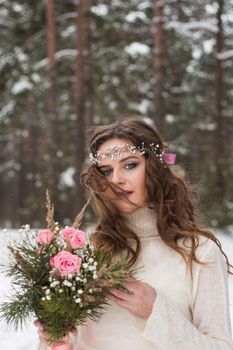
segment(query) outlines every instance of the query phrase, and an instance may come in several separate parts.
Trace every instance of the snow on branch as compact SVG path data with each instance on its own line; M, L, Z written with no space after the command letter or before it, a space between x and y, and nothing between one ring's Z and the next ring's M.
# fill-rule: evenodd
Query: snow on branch
M229 51L222 52L217 54L216 56L218 60L225 61L230 59L233 58L233 50L227 50Z
M129 45L125 47L125 51L126 51L128 55L136 57L139 55L148 55L150 51L150 47L147 45L138 42L134 42Z
M19 163L15 162L16 161L12 159L1 163L0 168L0 173L4 173L6 171L12 170L16 170L16 171L21 169L21 167Z
M61 50L56 52L55 55L56 60L58 61L63 59L64 58L68 59L72 59L76 57L78 52L77 50L73 49L64 49L66 50ZM44 58L44 59L36 63L34 66L35 69L40 69L46 67L48 64L48 58Z
M12 100L10 100L7 104L2 107L0 111L0 121L4 119L8 114L12 113L16 104L16 101Z
M15 22L8 20L10 19L6 20L5 18L2 17L4 16L0 16L0 27L5 27L11 29L13 27L14 23Z
M55 21L59 21L59 22L64 20L71 19L75 19L77 16L76 12L70 12L68 13L67 13L60 15L56 17L55 16Z
M186 30L187 31L204 30L209 31L212 33L217 33L218 31L218 29L216 25L210 22L206 21L196 21L192 22L184 23L177 21L172 21L168 23L167 22L166 27L169 29L174 29L178 31L182 31Z

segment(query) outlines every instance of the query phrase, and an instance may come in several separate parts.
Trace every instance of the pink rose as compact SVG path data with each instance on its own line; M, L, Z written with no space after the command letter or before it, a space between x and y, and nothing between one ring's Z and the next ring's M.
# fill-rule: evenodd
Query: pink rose
M53 268L57 269L62 277L63 277L69 274L73 275L74 274L79 272L81 264L81 258L78 256L71 253L67 251L61 251L55 256L50 259L50 264Z
M39 231L36 238L37 243L48 245L54 238L54 235L51 230L47 229L45 229L40 231Z
M77 229L71 228L73 227L69 227L62 230L63 239L68 243L69 243L72 248L75 249L82 247L85 244L86 240L86 236L85 232Z

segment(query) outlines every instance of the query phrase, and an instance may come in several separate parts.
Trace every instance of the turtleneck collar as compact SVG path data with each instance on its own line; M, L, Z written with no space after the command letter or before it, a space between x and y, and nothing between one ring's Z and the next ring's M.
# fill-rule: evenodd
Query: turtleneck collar
M139 208L129 213L124 213L124 217L128 220L129 224L132 229L137 235L139 238L154 237L158 237L159 235L157 228L157 226L156 213L154 209L151 209L147 207L142 207L144 208Z

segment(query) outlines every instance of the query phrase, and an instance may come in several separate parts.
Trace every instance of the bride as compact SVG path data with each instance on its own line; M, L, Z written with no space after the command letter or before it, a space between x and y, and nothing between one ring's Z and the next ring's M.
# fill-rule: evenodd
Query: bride
M90 192L97 218L96 229L91 238L94 244L107 251L111 251L117 259L127 255L131 260L132 266L137 268L137 280L126 282L127 292L114 289L109 297L109 306L100 321L96 322L89 320L85 326L79 327L76 334L70 337L69 343L60 345L55 349L95 350L233 350L231 335L227 279L231 266L215 235L201 226L198 221L198 213L193 201L189 184L185 181L182 169L173 165L175 156L166 152L166 146L156 130L138 118L127 118L110 125L97 127L90 140L90 164L83 170L81 181L84 187ZM40 349L52 349L47 344L42 325L38 325L40 338Z

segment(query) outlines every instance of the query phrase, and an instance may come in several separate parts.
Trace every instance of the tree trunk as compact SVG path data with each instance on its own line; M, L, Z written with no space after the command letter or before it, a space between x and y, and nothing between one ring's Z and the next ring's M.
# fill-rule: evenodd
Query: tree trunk
M85 70L84 59L86 44L86 35L85 0L78 0L76 10L76 47L77 51L76 64L76 74L75 95L75 99L77 119L76 118L75 149L76 171L75 177L76 185L76 200L75 211L79 212L83 205L85 201L85 193L80 183L80 175L83 164L85 157L85 132L86 128L85 117L85 104L86 100L85 87Z
M87 60L86 79L85 79L87 83L86 84L88 91L88 100L86 106L86 126L93 125L94 121L95 107L95 101L94 99L95 95L95 91L93 78L94 74L92 61L93 62L94 62L92 42L92 33L95 29L96 28L92 26L96 23L90 23L92 17L87 18L89 17L86 16L86 23L88 18L88 24L86 27L86 50L88 59ZM93 0L86 0L86 14L93 4Z
M158 130L162 131L164 127L165 110L164 95L165 66L165 41L164 18L164 13L163 2L155 0L154 5L154 55L155 87L154 94L155 116L155 123Z
M7 213L7 218L9 218L9 222L10 226L15 228L20 226L20 209L21 211L20 202L20 171L16 171L14 166L12 167L10 173L10 178L8 174L7 187L6 185L7 193ZM22 155L22 139L20 131L20 127L19 127L17 117L12 126L11 134L12 138L11 145L11 153L10 158L13 162L13 164L20 164L20 160Z
M58 132L58 117L56 103L56 60L55 56L56 48L55 25L54 20L54 0L47 0L46 4L47 30L47 36L48 58L48 81L49 85L48 92L48 96L47 103L48 101L47 132L47 149L49 156L49 166L47 166L48 171L47 178L47 185L50 193L56 205L57 188L59 171L58 166L57 150L59 137ZM57 207L55 204L55 208Z
M214 137L215 153L216 175L216 194L224 199L225 191L225 179L224 175L225 157L225 148L224 141L225 143L224 119L223 115L224 101L224 86L225 88L224 79L224 71L223 62L217 58L217 55L223 51L224 39L222 17L224 6L224 0L219 0L218 3L217 21L218 25L218 31L216 35L216 57L215 75L216 95L216 110L215 115L216 129Z

